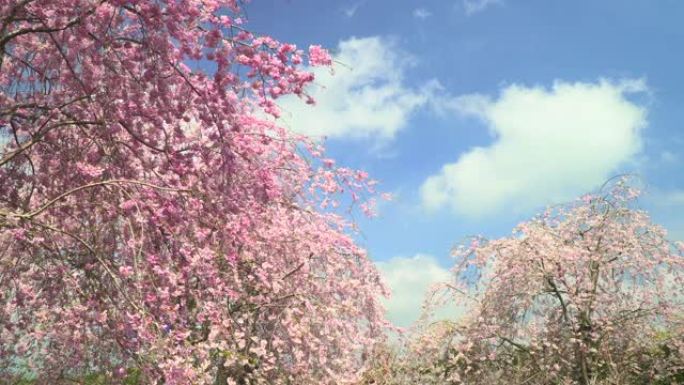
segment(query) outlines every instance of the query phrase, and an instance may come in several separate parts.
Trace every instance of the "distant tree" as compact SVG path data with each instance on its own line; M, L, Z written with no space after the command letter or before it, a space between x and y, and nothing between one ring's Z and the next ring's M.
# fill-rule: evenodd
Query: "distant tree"
M411 384L432 385L448 384L451 370L450 356L452 340L459 332L458 323L447 320L440 320L425 324L418 322L419 327L406 330L394 341L384 344L377 345L372 352L360 385L407 385Z
M633 207L638 192L622 179L604 194L587 195L573 203L552 208L532 220L518 225L510 237L489 241L477 237L468 245L456 247L454 254L460 261L455 268L456 283L445 285L443 292L471 309L467 317L448 333L439 332L442 328L424 328L422 339L434 337L430 345L438 347L431 355L431 372L445 383L464 384L668 384L684 381L684 263L681 244L674 244L667 240L665 230L651 222L647 214ZM425 361L425 354L411 359Z
M363 353L380 337L385 323L377 296L385 292L373 264L350 237L350 225L335 208L341 201L365 204L375 188L364 172L335 167L318 145L259 118L258 110L277 116L276 97L295 93L310 102L304 90L314 76L299 67L307 55L293 45L254 35L243 28L241 0L0 0L0 378L20 376L23 369L39 384L69 383L86 377L168 384L309 384L340 383L354 378L362 366ZM309 65L329 65L328 52L314 45L308 51Z

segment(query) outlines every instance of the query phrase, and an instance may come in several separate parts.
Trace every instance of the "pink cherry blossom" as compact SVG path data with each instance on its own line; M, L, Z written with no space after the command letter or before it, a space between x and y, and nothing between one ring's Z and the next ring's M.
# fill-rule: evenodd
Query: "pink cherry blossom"
M353 191L362 202L374 196L374 186L367 176L326 162L323 147L261 118L260 111L278 115L273 98L292 93L307 100L305 90L315 77L300 65L303 53L290 44L250 33L243 25L242 2L234 0L135 1L127 0L0 0L0 137L0 171L0 378L9 378L27 367L40 384L70 383L93 372L137 376L145 383L188 384L212 383L335 384L355 380L364 366L365 352L381 339L386 324L378 297L386 293L373 264L353 240L353 228L340 210L315 211L324 202L338 207ZM312 65L330 64L329 56L319 47L311 49Z
M634 203L639 194L625 179L621 179L605 192L584 196L572 203L550 209L530 221L519 224L511 237L488 241L481 238L473 239L468 246L454 248L454 254L459 262L454 268L455 282L443 285L433 293L430 308L444 302L466 306L468 313L461 322L443 332L428 324L418 332L431 354L417 360L441 375L452 370L457 375L459 384L502 384L515 383L542 384L653 383L657 379L674 378L681 370L684 348L682 316L684 312L684 257L681 250L668 240L663 228L652 223L646 213L636 208ZM661 349L668 354L653 354ZM437 362L435 355L445 355Z
M332 59L328 52L319 45L311 45L309 48L309 63L313 66L326 66L332 64Z

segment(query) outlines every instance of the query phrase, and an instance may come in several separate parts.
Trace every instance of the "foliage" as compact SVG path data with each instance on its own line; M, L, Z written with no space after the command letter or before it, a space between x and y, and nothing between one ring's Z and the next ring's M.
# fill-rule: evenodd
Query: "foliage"
M278 116L274 98L293 93L311 102L304 90L314 76L298 67L306 54L292 45L249 33L242 25L241 3L236 0L0 0L0 337L0 375L8 379L18 365L28 365L38 383L64 383L96 373L121 384L131 369L146 383L341 383L354 378L362 365L361 354L379 339L385 324L377 296L385 291L373 266L351 237L349 224L335 208L343 200L359 200L373 192L373 184L363 172L335 167L318 145L259 118L258 110ZM330 56L318 46L310 47L310 65L330 65Z

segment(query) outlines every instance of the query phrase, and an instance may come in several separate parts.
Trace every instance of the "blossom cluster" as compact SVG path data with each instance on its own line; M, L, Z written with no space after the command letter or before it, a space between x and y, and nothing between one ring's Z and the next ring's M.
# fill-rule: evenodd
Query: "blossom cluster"
M0 252L0 378L27 372L39 383L67 383L93 372L122 380L133 375L150 383L162 380L167 384L214 383L340 383L352 380L362 366L361 354L380 338L385 323L378 297L386 292L368 255L353 242L351 225L340 210L321 209L348 201L351 194L363 201L375 189L365 173L337 167L327 161L320 146L259 118L258 109L277 116L274 98L287 94L303 96L314 75L300 67L304 52L289 44L247 32L238 0L135 1L131 0L0 0ZM329 55L318 46L309 50L311 65L329 65Z

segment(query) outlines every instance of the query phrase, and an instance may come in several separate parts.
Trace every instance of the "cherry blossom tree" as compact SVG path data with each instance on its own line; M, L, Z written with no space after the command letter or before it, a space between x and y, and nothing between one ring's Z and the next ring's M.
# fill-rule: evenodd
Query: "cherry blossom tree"
M418 321L415 326L403 331L394 341L376 345L371 353L367 367L359 384L366 385L407 385L411 384L432 385L449 384L451 345L455 337L459 337L460 326L457 322L442 319L429 322L425 320Z
M668 241L664 229L652 223L646 213L637 209L634 204L639 193L623 178L602 193L585 196L573 203L552 208L532 220L519 224L510 237L490 241L475 237L471 243L456 248L455 284L446 284L434 293L434 303L453 300L470 309L470 313L459 323L426 324L418 335L423 342L417 353L409 354L407 360L423 365L420 372L437 383L476 384L667 384L684 381L684 268L683 245Z
M375 184L363 172L337 167L325 156L320 145L291 134L259 115L279 115L274 99L292 93L312 104L305 91L314 76L299 66L307 56L310 65L329 65L330 57L320 46L312 46L307 54L294 46L246 31L239 0L0 0L0 377L30 376L38 383L70 383L86 375L103 376L115 382L135 380L161 384L305 384L342 383L353 380L363 365L364 352L380 338L385 322L377 296L386 292L372 263L353 240L352 227L339 207L346 201L369 211Z

